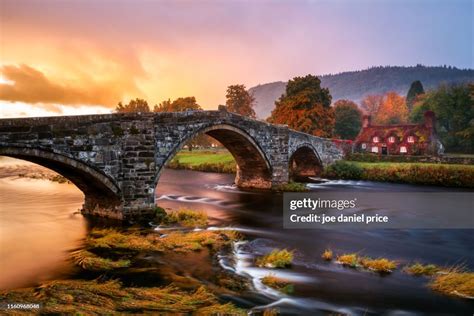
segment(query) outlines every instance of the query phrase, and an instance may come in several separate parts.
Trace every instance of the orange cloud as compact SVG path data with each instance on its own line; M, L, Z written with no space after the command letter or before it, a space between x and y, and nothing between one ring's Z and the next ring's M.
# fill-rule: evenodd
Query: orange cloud
M83 104L92 104L90 105L102 104L108 106L112 106L116 105L118 101L122 100L124 94L123 87L130 87L129 83L120 82L119 80L96 82L90 78L83 78L79 81L72 82L56 82L50 79L42 72L27 65L23 64L18 66L14 65L5 65L0 68L0 71L5 80L10 82L0 84L0 100L10 101L14 102L17 101L30 103ZM132 87L133 92L139 93L138 88ZM51 111L55 112L55 107L52 105Z

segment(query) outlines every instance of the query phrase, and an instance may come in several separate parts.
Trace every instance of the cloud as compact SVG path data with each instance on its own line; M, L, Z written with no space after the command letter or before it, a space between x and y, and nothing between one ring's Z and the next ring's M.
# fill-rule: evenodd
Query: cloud
M87 76L78 80L57 82L60 80L54 81L50 79L41 71L25 64L19 65L5 65L1 66L0 71L4 79L4 83L0 83L0 100L15 102L18 101L28 103L37 103L52 104L48 110L55 112L57 108L54 104L85 105L83 104L96 105L115 106L118 101L122 100L125 94L130 93L141 94L131 79L123 79L119 78L106 80L97 82L91 77Z

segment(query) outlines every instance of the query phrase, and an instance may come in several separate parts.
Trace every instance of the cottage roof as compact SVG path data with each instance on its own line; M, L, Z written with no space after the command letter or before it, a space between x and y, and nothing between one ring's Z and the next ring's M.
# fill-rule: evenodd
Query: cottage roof
M356 139L356 142L372 142L373 137L378 136L382 142L389 137L394 136L401 140L405 140L409 136L414 136L425 141L429 141L431 135L432 129L424 124L401 124L399 125L371 125L362 128L359 134Z

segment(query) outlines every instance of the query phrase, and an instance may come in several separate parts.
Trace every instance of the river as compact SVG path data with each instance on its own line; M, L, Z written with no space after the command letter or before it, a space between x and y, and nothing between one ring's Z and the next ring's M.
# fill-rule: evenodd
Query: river
M425 277L414 277L397 270L385 276L343 267L337 264L324 262L320 255L327 247L338 253L360 252L371 257L386 257L398 260L401 265L418 261L443 265L462 264L472 270L474 266L474 235L472 230L336 230L282 229L282 194L241 191L232 186L233 175L177 170L164 170L156 191L158 205L167 208L191 208L205 211L209 217L211 226L233 227L244 234L246 241L235 245L234 253L220 256L221 267L252 279L253 289L239 296L226 298L243 307L278 306L284 314L311 315L333 312L350 314L425 315L471 315L474 309L472 301L440 295L430 290ZM68 259L68 251L79 248L87 230L87 221L77 212L83 201L83 195L73 184L61 184L46 180L18 177L18 173L38 167L18 160L1 157L0 164L0 284L2 290L34 285L44 280L66 277L75 272ZM322 184L311 184L311 190L410 191L423 190L445 192L444 188L430 188L407 185L346 181L332 181ZM252 258L266 253L275 247L295 250L295 260L291 269L274 271L254 267ZM295 294L291 296L282 295L263 286L258 278L271 272L291 280L295 285Z

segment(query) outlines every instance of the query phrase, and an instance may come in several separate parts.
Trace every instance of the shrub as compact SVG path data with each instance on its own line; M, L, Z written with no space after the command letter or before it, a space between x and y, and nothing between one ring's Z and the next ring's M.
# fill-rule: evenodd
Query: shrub
M266 255L262 257L257 259L257 265L261 267L274 268L285 268L291 266L293 259L293 252L286 249L279 250L275 248L273 251Z
M340 160L329 166L323 172L323 176L328 178L349 179L359 179L362 177L363 169L356 165L352 163Z

